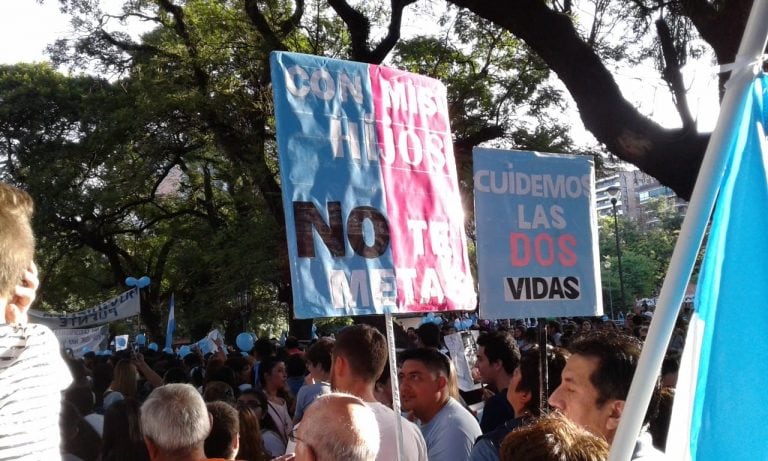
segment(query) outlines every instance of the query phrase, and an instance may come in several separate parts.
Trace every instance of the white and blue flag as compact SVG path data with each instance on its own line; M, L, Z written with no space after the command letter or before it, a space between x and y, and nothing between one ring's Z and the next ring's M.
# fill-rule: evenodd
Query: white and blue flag
M175 315L175 309L174 294L171 294L170 301L170 307L167 325L166 332L166 338L165 349L171 349L173 340L173 334L176 328Z
M768 382L765 361L768 354L768 312L765 293L768 286L768 214L765 208L768 203L768 153L765 136L766 116L765 99L768 77L760 76L753 83L740 111L739 129L733 133L729 158L720 186L706 251L698 282L698 288L680 369L666 453L668 459L704 461L764 459L766 454L765 442L768 438L768 407L766 397Z

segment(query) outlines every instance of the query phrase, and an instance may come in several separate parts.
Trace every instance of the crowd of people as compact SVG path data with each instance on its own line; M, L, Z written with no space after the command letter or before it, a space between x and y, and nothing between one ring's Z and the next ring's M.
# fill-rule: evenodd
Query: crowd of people
M378 328L358 323L306 345L291 337L282 344L262 337L247 355L218 342L216 350L205 355L196 349L183 357L161 351L129 349L108 355L88 353L79 359L62 353L50 329L26 322L26 311L34 300L39 281L33 261L34 241L29 223L33 202L20 190L0 183L0 306L5 312L5 323L0 326L0 459L111 461L232 460L512 460L605 460L620 420L652 311L627 317L621 326L608 319L552 319L546 324L547 352L540 354L536 328L520 322L480 322L474 376L482 386L478 394L459 391L455 364L442 343L444 335L454 333L451 321L442 329L431 321L402 333L395 372L390 374L387 341ZM650 461L662 458L685 326L682 322L673 341L631 459ZM549 401L540 401L539 356L547 357ZM401 413L394 412L399 400Z

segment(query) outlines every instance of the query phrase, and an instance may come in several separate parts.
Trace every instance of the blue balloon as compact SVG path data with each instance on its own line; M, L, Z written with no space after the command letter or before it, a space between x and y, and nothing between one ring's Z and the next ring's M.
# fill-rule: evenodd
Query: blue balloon
M432 312L430 312L426 314L426 316L429 321L433 321L435 317L435 314Z
M137 284L138 288L143 288L149 285L151 281L149 277L147 276L142 276L139 280L138 278Z
M434 316L434 317L432 320L433 323L439 326L440 325L443 323L443 319L442 318L438 316Z
M159 350L158 349L158 345L155 343L153 342L148 345L148 349L155 351Z
M164 353L168 353L169 354L173 353L173 351L171 347L165 347L163 350Z
M182 358L191 353L191 348L187 345L183 345L179 350L178 355Z
M83 354L87 353L91 351L90 347L86 346L84 346L81 351L82 351Z
M241 351L245 352L249 352L253 349L254 343L253 337L250 333L244 332L238 335L236 339L236 344Z
M145 345L146 341L146 339L145 335L140 333L136 336L135 341L137 345L141 346Z
M132 277L127 277L125 280L125 284L128 286L136 286L138 285L138 281L136 278Z

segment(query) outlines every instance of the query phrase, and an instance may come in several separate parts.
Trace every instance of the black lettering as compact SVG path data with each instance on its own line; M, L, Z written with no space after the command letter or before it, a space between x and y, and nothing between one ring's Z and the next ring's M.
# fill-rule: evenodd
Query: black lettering
M532 299L543 299L547 297L548 293L548 283L546 279L541 277L533 277L532 280L533 288Z
M565 296L569 299L578 299L580 295L579 288L579 279L573 276L569 276L564 279Z
M386 250L390 241L390 233L387 220L377 209L367 206L360 206L352 210L347 221L347 237L353 250L359 255L370 259L380 257ZM364 236L363 223L367 218L373 226L374 241L372 245L367 245Z
M524 289L526 294L526 298L530 297L529 296L530 290L530 278L517 278L509 277L505 279L507 283L513 298L517 300L521 298Z
M562 286L559 277L552 277L550 286L549 291L549 299L555 299L553 298L563 299L564 295Z
M315 257L315 250L313 232L313 227L333 257L344 257L345 248L341 207L341 202L328 202L328 223L324 220L319 211L312 202L293 202L298 254L299 257Z

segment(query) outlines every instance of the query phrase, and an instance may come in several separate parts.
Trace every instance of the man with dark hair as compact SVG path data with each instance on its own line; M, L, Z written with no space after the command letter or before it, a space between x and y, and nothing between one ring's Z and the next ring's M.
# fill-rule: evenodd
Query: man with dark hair
M204 451L206 456L210 459L215 459L234 460L239 450L239 416L237 410L229 404L219 401L207 403L208 412L211 416L212 422L211 430L204 443Z
M513 430L531 423L540 413L539 350L535 348L522 354L521 360L511 379L505 396L514 411L515 417L508 420L493 430L483 435L476 443L471 452L470 461L498 461L501 442ZM550 393L559 386L562 372L566 362L566 357L560 349L553 349L547 351L548 379L548 388Z
M580 337L572 342L569 348L571 355L562 373L562 382L549 398L550 405L560 411L575 423L601 436L611 443L617 429L641 351L642 343L636 338L609 331L602 331ZM662 459L664 455L653 447L650 434L644 428L638 439L632 460L647 460ZM658 401L658 395L651 402L650 408L646 415L646 424L655 413L654 409Z
M428 322L421 325L416 329L417 345L420 347L428 347L437 349L441 349L442 345L440 328L435 324L431 322Z
M418 348L404 351L400 357L402 364L398 377L400 382L400 393L403 409L412 413L421 422L421 430L427 445L429 460L464 460L468 458L475 440L482 434L481 429L475 417L459 403L449 395L450 366L449 359L443 354L432 348Z
M388 350L386 340L379 331L369 325L359 324L344 328L337 334L332 356L331 385L334 390L348 393L361 398L374 413L378 423L381 439L381 446L377 456L378 461L397 459L396 423L394 410L376 400L374 393L375 384L382 372L388 359ZM401 417L401 423L405 460L427 460L426 444L418 427Z
M330 379L330 375L332 360L332 353L334 345L334 340L330 338L321 338L308 349L305 355L307 365L312 382L304 384L299 390L296 396L296 407L293 421L294 425L300 422L306 409L317 397L331 392Z
M510 419L516 416L506 397L506 391L513 374L520 363L520 352L513 337L509 332L501 331L496 331L480 335L477 340L478 348L476 366L482 383L488 385L483 392L484 404L480 425L483 433L489 432Z

